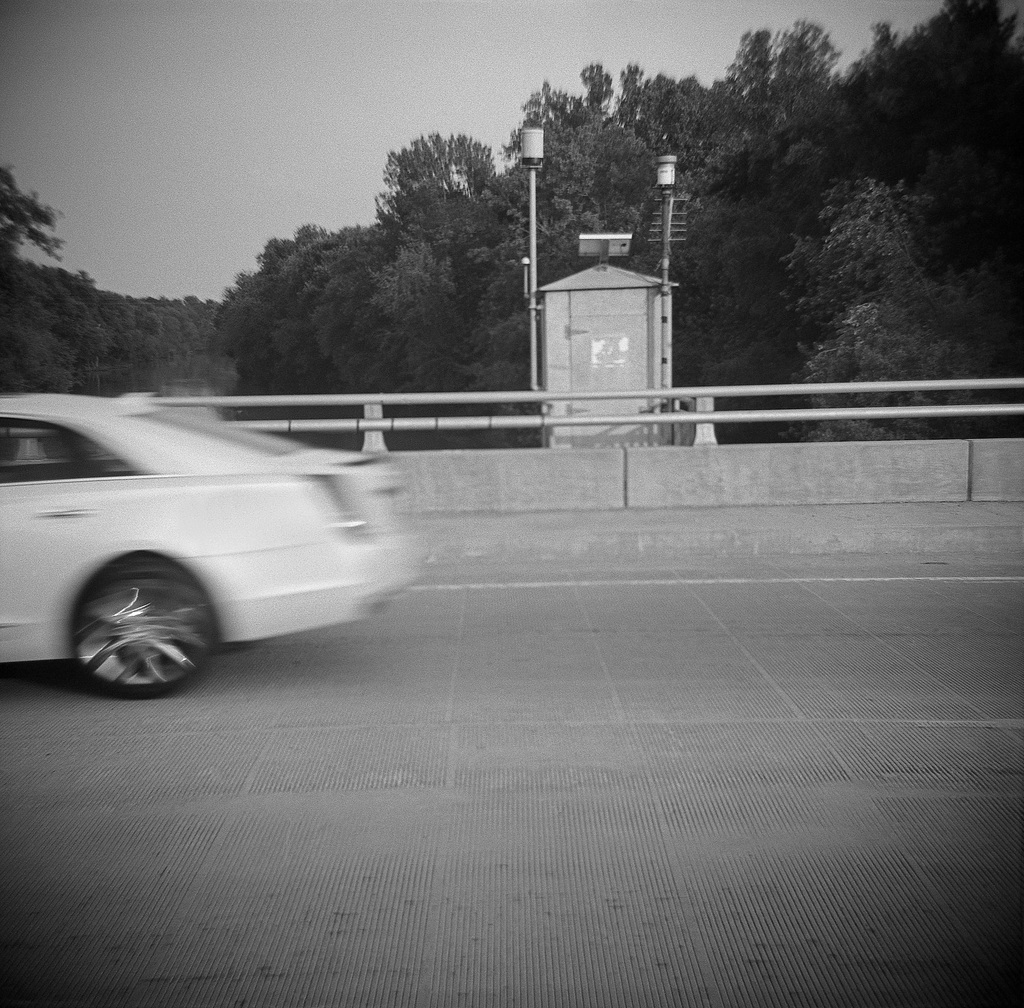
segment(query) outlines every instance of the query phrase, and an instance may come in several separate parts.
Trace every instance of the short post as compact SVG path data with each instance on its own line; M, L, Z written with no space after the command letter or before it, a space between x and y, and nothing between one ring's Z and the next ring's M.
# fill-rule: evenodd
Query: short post
M718 445L713 423L699 423L695 425L696 428L693 445ZM709 413L714 411L714 397L704 396L695 398L695 411L699 413Z
M386 452L387 448L384 439L383 431L377 430L366 430L364 434L362 452ZM381 403L365 403L364 408L364 419L383 419L383 407Z

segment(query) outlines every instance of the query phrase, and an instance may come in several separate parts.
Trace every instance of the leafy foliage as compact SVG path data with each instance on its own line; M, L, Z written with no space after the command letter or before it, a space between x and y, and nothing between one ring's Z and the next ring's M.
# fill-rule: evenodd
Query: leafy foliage
M926 232L924 201L871 179L833 189L821 216L829 231L821 242L801 241L788 259L794 270L804 273L807 292L800 304L820 320L829 337L813 349L801 372L808 382L881 381L1009 375L1020 374L1023 366L1015 289L987 265L959 273L949 268L940 278L930 274L921 235ZM978 424L925 420L883 425L859 421L827 423L809 432L813 439L914 437L965 435ZM917 405L971 401L968 394L903 394L855 396L849 405Z
M56 254L62 243L57 237L49 233L54 227L58 212L40 203L37 193L25 194L18 189L12 170L8 167L0 166L0 259L6 267L16 257L19 246L26 242L33 244L48 254L58 258Z

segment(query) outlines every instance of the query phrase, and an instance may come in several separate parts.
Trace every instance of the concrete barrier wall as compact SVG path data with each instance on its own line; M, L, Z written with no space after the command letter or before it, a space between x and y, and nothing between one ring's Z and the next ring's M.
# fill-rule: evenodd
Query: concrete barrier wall
M535 449L456 450L394 453L400 462L406 481L408 509L416 512L584 510L623 508L624 504L624 450L616 449Z
M1024 500L1024 438L969 441L856 442L607 449L548 449L456 450L395 453L406 477L408 510L416 512L528 511L771 505Z
M1024 439L985 439L971 441L970 488L971 499L982 501L1015 501L1024 500Z

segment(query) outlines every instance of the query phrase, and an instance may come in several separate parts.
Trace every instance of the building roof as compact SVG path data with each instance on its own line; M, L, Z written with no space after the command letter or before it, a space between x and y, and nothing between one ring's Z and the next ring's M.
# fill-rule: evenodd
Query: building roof
M538 288L538 292L548 292L582 290L598 290L660 287L661 283L658 279L614 266L600 264Z

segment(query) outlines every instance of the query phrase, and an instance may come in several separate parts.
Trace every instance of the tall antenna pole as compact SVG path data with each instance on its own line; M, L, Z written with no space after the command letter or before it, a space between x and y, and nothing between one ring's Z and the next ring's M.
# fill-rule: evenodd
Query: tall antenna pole
M531 389L539 390L538 350L537 341L538 334L537 273L536 187L537 167L529 167L529 254L530 260L529 283L530 300L529 305L531 363Z
M537 298L537 235L536 212L536 175L543 162L543 129L538 127L523 127L521 160L529 175L529 317L530 371L531 389L535 391L540 389L538 350L538 320L539 308Z

